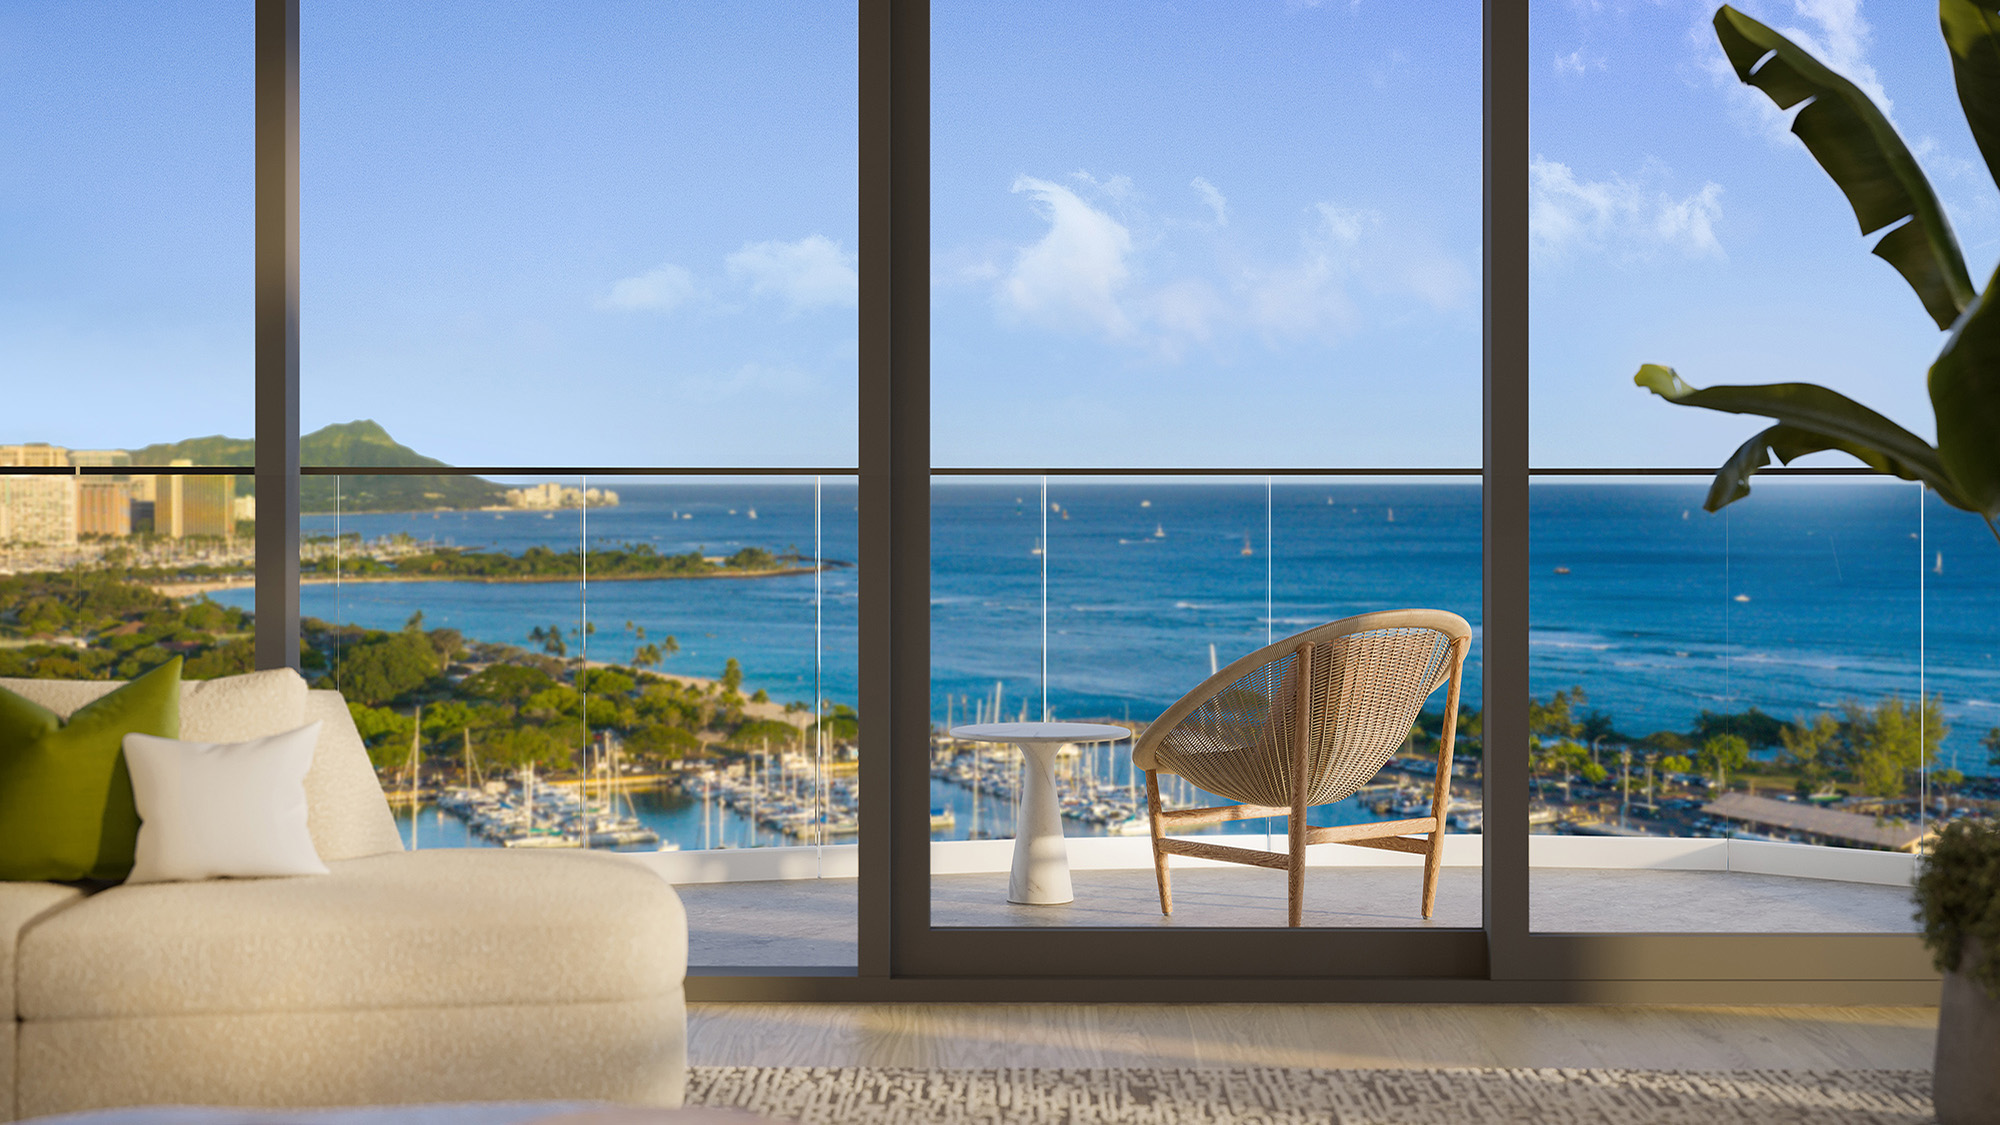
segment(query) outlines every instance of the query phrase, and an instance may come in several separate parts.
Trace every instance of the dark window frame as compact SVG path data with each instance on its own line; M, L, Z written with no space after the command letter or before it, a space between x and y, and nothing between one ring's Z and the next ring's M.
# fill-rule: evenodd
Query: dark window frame
M1555 934L1530 931L1528 847L1528 308L1529 2L1483 0L1483 438L1482 445L1485 765L1484 906L1481 929L1340 931L933 928L928 920L929 542L929 0L860 0L860 353L859 468L809 471L859 476L861 704L870 721L863 735L862 785L880 798L862 824L858 907L859 957L855 969L694 970L687 987L691 1000L1052 1001L1780 1002L1933 1003L1938 980L1915 934ZM383 471L299 465L298 0L256 0L256 222L257 654L259 667L297 666L299 635L299 483L301 474ZM1691 475L1704 469L1575 470L1562 475ZM750 472L652 467L601 472L682 475Z

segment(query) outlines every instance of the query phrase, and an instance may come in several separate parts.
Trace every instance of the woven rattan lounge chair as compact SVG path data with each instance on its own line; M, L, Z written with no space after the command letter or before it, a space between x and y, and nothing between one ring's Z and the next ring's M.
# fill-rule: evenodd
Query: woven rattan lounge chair
M1218 671L1167 710L1133 744L1134 765L1145 771L1154 860L1163 914L1173 913L1167 856L1176 854L1287 870L1290 926L1302 925L1305 848L1328 841L1425 855L1421 906L1424 919L1432 915L1450 795L1451 766L1462 669L1472 630L1463 618L1445 611L1409 609L1365 614L1322 625L1257 650ZM1308 827L1307 809L1346 798L1368 782L1407 738L1426 699L1449 681L1430 816L1335 827ZM1168 832L1201 825L1278 816L1289 817L1289 848L1285 854L1168 837ZM1242 803L1165 812L1160 803L1158 773L1177 774L1204 790Z

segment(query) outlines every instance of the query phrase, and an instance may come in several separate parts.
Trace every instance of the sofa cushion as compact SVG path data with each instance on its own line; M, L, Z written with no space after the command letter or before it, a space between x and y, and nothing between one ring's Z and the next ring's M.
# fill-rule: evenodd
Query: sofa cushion
M16 979L15 964L19 939L32 923L56 910L83 901L82 892L75 887L47 882L0 882L0 1019L11 1019L17 1014L15 988ZM0 1109L11 1104L0 1098ZM11 1059L8 1065L0 1068L11 1073Z
M123 743L141 823L129 883L328 874L311 840L303 783L323 724L313 723L278 735L232 743L197 742L128 735Z
M311 834L319 857L326 862L402 851L402 839L344 698L330 689L306 692L303 721L322 721L322 731L305 784Z
M139 819L121 745L124 736L135 732L170 738L180 735L180 657L86 704L65 719L35 700L11 691L0 691L0 880L120 879L131 869Z
M182 738L195 741L238 742L292 730L316 720L325 723L306 782L309 822L317 852L326 862L401 850L402 841L344 700L334 691L308 691L304 681L295 671L280 669L182 684ZM65 716L121 685L115 682L16 679L0 678L0 685Z
M181 729L176 737L206 742L237 742L294 729L305 724L306 684L298 673L287 668L200 681L181 682ZM85 681L0 678L0 685L65 716L123 685L116 681Z
M48 918L24 935L19 952L19 1009L25 1020L288 1011L350 1011L392 1007L595 1002L663 995L680 990L686 967L686 917L670 885L627 858L582 852L447 849L396 853L332 862L330 876L312 878L152 884L111 888Z

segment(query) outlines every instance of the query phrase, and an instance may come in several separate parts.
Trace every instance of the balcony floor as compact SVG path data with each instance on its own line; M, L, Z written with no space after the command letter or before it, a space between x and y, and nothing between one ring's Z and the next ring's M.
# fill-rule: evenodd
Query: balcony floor
M1915 932L1909 891L1904 887L1728 872L1595 868L1536 868L1531 879L1531 924L1543 932ZM1076 901L1064 906L1020 906L1006 903L1006 873L940 876L933 879L932 918L940 926L1232 927L1285 925L1285 873L1247 867L1178 869L1174 874L1175 916L1160 915L1151 870L1094 870L1073 872ZM856 961L856 889L851 878L697 884L678 888L690 916L690 964L720 966L844 966ZM1436 914L1428 924L1418 917L1419 873L1407 868L1328 867L1308 869L1306 924L1327 927L1479 927L1481 875L1477 868L1451 867L1441 871Z

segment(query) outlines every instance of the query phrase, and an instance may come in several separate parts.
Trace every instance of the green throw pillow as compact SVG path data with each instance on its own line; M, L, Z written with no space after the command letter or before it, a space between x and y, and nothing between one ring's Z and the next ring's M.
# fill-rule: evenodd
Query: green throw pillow
M131 872L139 820L121 742L128 732L178 739L181 659L177 658L77 710L65 724L54 711L0 687L0 880L121 880Z

